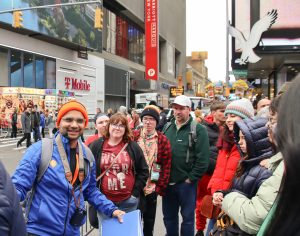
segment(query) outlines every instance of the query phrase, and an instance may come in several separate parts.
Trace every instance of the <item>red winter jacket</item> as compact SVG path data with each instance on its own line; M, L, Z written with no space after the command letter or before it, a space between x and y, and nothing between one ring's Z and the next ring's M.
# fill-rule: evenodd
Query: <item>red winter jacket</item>
M219 151L216 166L214 172L210 181L207 188L211 193L212 195L215 191L220 190L226 190L230 187L231 183L236 171L239 162L241 157L236 145L234 144L231 149L232 150L220 149Z

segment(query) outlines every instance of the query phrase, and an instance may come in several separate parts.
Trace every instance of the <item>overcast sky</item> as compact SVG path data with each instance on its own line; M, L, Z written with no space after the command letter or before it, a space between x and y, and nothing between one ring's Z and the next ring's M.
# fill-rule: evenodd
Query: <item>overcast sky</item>
M206 60L206 65L208 68L208 77L213 81L218 81L220 80L225 81L226 73L226 0L186 0L187 32L187 45L186 52L187 56L190 56L192 51L208 51L208 60Z

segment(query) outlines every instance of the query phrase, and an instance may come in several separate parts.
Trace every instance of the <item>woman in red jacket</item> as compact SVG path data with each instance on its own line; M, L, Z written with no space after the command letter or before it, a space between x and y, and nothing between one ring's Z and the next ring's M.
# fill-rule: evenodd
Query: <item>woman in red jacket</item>
M226 108L224 115L227 116L225 126L222 130L219 137L217 144L219 151L216 166L214 172L208 185L208 190L212 196L214 192L218 190L226 190L230 188L230 185L234 176L239 162L241 157L237 147L234 141L233 131L234 123L239 120L254 117L254 109L249 99L242 98L242 99L231 102ZM210 232L216 220L210 220L208 227L207 232Z

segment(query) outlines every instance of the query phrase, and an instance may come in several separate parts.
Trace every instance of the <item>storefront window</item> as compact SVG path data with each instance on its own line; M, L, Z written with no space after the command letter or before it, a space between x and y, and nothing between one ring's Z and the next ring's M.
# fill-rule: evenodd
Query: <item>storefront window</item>
M0 86L7 86L9 85L8 78L8 50L3 48L0 48Z
M35 67L36 83L36 88L45 88L45 79L44 77L45 73L44 58L39 56L36 56L35 63Z
M35 86L35 84L33 72L33 54L24 53L24 87L34 88Z
M46 87L50 89L55 89L56 87L56 63L55 61L50 59L46 59L46 82L47 86Z
M11 85L12 87L16 87L23 86L22 79L22 67L21 52L15 50L11 50L10 65L11 81Z

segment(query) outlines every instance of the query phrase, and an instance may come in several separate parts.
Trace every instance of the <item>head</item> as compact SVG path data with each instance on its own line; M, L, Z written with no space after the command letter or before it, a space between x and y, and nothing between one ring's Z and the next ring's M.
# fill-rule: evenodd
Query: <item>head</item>
M118 110L118 112L123 114L126 115L127 115L127 108L124 106L120 106Z
M251 100L249 100L245 98L241 98L243 99L236 100L232 102L227 106L224 114L226 117L226 124L229 130L229 131L233 131L234 125L235 122L246 118L252 118L254 115L254 109L250 101Z
M77 101L73 100L62 105L59 111L58 110L56 125L63 136L67 138L71 141L77 141L77 140L83 133L85 127L87 126L88 122L88 116L86 108L82 104Z
M279 192L278 206L273 214L274 216L266 232L266 235L283 235L287 233L290 235L297 235L299 232L299 225L294 222L299 214L300 205L299 204L300 192L298 188L299 184L300 160L299 162L300 146L300 124L299 120L300 114L300 95L299 91L300 87L300 78L298 75L292 82L286 92L282 96L279 107L277 119L277 127L275 137L277 143L278 149L282 154L285 167L284 173Z
M220 126L221 125L223 125L225 123L226 119L224 115L225 110L226 106L223 102L219 101L215 102L210 106L210 108L211 114L213 115L214 123L215 123Z
M198 119L198 117L202 119L202 111L200 109L196 109L194 112L196 118L197 117Z
M174 111L174 116L176 120L177 123L182 124L186 122L189 118L189 116L191 109L191 101L188 97L184 95L179 95L181 96L177 96L172 104L172 107Z
M101 113L101 110L98 106L96 109L96 114Z
M124 114L120 113L116 113L110 117L109 121L105 129L104 137L108 139L112 139L113 138L118 139L122 139L123 142L128 142L132 140L133 138L132 133L129 127L127 118Z
M159 108L153 105L149 105L145 107L141 115L141 119L143 123L143 129L146 134L151 134L154 132L157 125L159 121Z
M247 153L247 143L244 135L240 129L239 134L239 139L238 144L240 149L245 156Z
M263 108L269 106L271 102L272 101L266 98L264 98L260 100L257 104L257 113Z
M106 114L102 113L100 113L96 115L95 123L95 127L98 132L98 135L103 136L104 132L105 132L105 128L109 120L109 118Z
M270 142L274 144L276 146L275 134L277 127L277 117L280 101L282 97L281 95L280 95L272 99L271 103L269 107L269 114L268 121L266 125L268 129L268 135Z
M110 108L107 110L107 114L113 114L113 110L114 109Z

